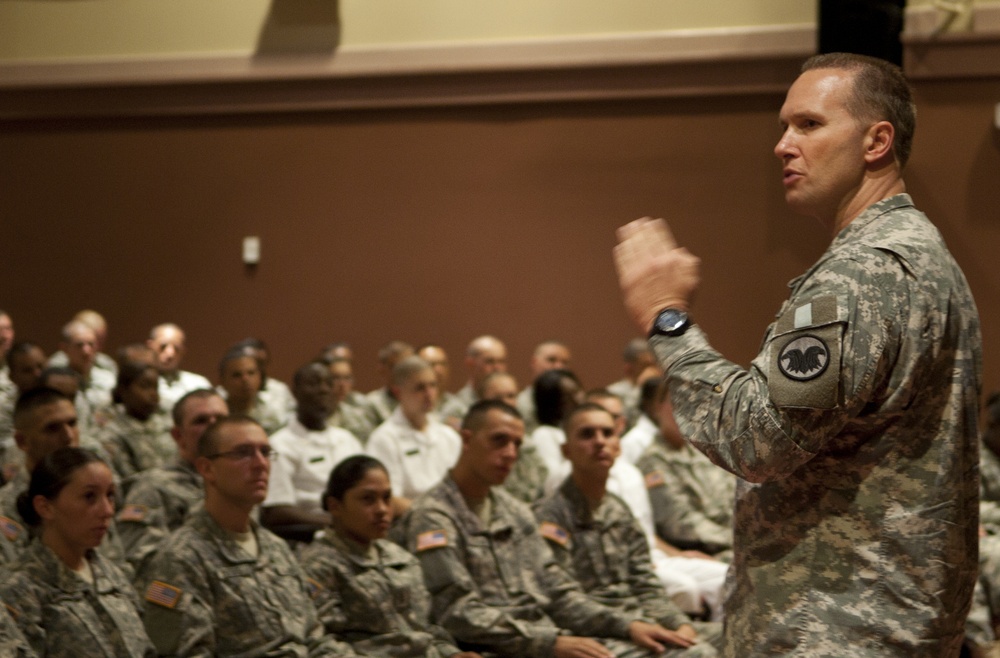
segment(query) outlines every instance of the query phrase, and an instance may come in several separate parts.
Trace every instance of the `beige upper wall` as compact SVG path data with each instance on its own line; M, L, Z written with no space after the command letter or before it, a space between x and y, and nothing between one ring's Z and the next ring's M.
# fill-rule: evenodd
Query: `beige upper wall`
M303 0L5 0L0 3L0 61L217 54L239 55L255 52L268 26L299 29L304 43L340 25L341 46L363 46L518 39L774 25L815 24L817 3L804 0L669 0L503 0Z

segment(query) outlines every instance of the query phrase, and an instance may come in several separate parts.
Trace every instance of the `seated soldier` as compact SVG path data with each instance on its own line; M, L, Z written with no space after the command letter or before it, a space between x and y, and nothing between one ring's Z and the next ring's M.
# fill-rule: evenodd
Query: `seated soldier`
M12 388L0 393L0 460L0 481L5 481L14 474L23 461L21 452L17 447L13 438L14 431L13 418L14 407L19 394L38 385L45 363L45 353L36 345L25 340L13 344L6 354L6 366Z
M659 430L637 464L644 476L649 497L654 513L654 522L657 535L670 544L684 550L699 551L730 562L733 544L733 512L735 493L735 477L711 463L704 455L687 444L674 418L666 384L661 382L656 396Z
M194 465L197 455L197 446L201 436L210 425L228 414L227 403L213 390L201 389L185 394L174 407L171 435L177 446L177 459L172 463L146 471L130 482L117 522L126 557L138 573L142 564L152 556L161 541L185 522L193 509L200 507L203 496L203 482Z
M537 345L533 352L530 364L532 382L546 371L559 369L568 370L571 359L570 349L564 343L554 340L547 340ZM533 384L523 389L517 396L516 405L526 423L526 432L529 436L538 425L538 421L534 397L534 388Z
M256 358L262 379L260 390L260 394L265 405L283 417L288 418L294 415L295 405L294 397L289 386L282 381L269 376L270 351L265 342L257 338L249 337L233 345L231 349L236 350L241 350Z
M332 517L332 525L322 536L302 551L300 561L313 586L313 594L320 618L328 632L341 637L363 655L381 658L416 656L424 658L482 658L480 654L460 652L447 632L429 621L430 601L424 585L422 572L415 557L396 544L385 539L391 523L391 487L387 473L379 461L367 455L356 455L343 460L331 473L324 496L325 507Z
M24 463L11 480L0 488L0 563L10 563L28 544L29 535L17 507L17 497L28 488L31 472L39 462L59 448L68 446L79 447L80 439L76 410L70 399L57 390L45 387L37 387L20 394L14 411L15 440L18 447L24 454ZM123 562L123 552L113 523L99 548L102 557L117 563Z
M702 615L708 605L712 620L719 621L723 618L723 590L729 565L701 552L680 549L671 545L656 535L653 511L642 471L620 456L620 440L612 444L619 454L607 478L607 489L625 502L646 538L654 570L670 597L685 613ZM619 397L604 388L588 392L586 401L596 403L609 413L615 421L617 437L625 424L623 403ZM563 480L570 474L571 466L563 475Z
M453 429L439 421L434 413L437 396L437 378L431 366L420 357L412 356L397 363L393 370L391 390L399 405L390 417L372 433L367 448L368 453L382 462L390 476L393 489L394 516L400 516L409 508L412 499L436 485L458 458L461 440Z
M158 371L154 365L138 363L123 363L119 370L113 396L114 404L107 413L107 421L95 436L110 457L110 463L117 476L124 479L147 470L173 461L176 456L176 446L169 434L169 425L159 412Z
M530 437L526 434L513 469L503 485L507 492L523 502L530 504L543 496L548 470ZM497 371L487 376L483 381L478 392L481 400L499 400L513 407L517 406L518 389L516 381L512 375L506 372Z
M167 323L155 326L151 331L147 344L154 352L157 366L160 372L159 389L161 409L168 415L176 403L184 394L193 390L211 388L210 382L203 376L180 368L186 349L186 336L183 330L175 324Z
M621 398L625 406L626 422L626 431L632 428L638 420L641 413L639 408L640 394L640 386L644 372L650 367L656 365L655 357L645 338L634 338L627 344L622 353L624 378L607 386L608 390Z
M385 383L383 387L369 392L366 397L369 406L376 426L386 421L395 409L398 403L392 392L392 371L396 364L402 360L414 355L413 347L407 343L397 340L389 343L379 350L378 357L379 362L378 371Z
M449 402L440 409L440 414L444 422L456 429L460 427L463 418L471 405L479 400L478 391L486 377L494 372L505 372L507 368L507 350L505 344L494 336L484 335L472 340L467 347L464 362L469 378L465 386L456 393Z
M97 367L95 362L98 351L97 334L89 325L81 321L75 320L65 325L62 329L59 348L66 355L67 366L78 373L80 382L79 391L87 405L88 416L93 417L110 405L113 389L116 383L115 374L111 371Z
M607 606L587 596L578 585L557 563L537 528L537 523L529 508L512 497L500 487L513 468L525 429L517 410L499 401L481 401L471 408L463 423L461 457L444 481L415 501L407 525L407 545L420 561L432 603L433 620L450 632L464 650L515 658L590 656L600 657L648 655L646 650L663 651L663 642L676 636L657 624L649 622L643 612Z
M261 389L263 373L259 359L255 356L255 352L246 348L238 348L228 351L222 358L219 365L219 385L216 390L225 399L232 414L249 416L261 424L270 436L288 423L288 409L285 405L277 406L270 405Z
M540 525L540 532L549 542L557 561L578 580L587 594L604 604L628 610L638 610L672 631L673 635L664 642L669 648L662 656L715 656L721 640L721 624L695 624L670 599L654 571L644 533L624 501L606 490L608 477L619 453L619 440L614 418L602 407L593 403L586 403L572 412L564 422L566 437L562 450L571 465L571 473L555 493L538 502L533 508Z
M437 377L438 383L438 399L435 411L439 413L447 405L453 400L454 394L448 391L450 375L450 365L448 355L440 345L428 344L417 349L417 355L431 365Z
M117 377L118 369L118 363L109 355L101 351L106 344L108 328L105 318L97 311L86 309L79 311L71 320L75 322L81 322L93 330L95 337L95 343L94 368L106 371L113 377ZM68 354L61 349L52 354L48 361L48 365L60 367L69 366Z
M324 633L310 598L304 576L287 544L252 520L253 508L266 498L272 453L266 433L258 423L246 417L227 417L212 425L200 438L196 466L205 484L203 508L193 513L182 527L169 536L154 557L144 565L139 579L144 583L144 624L160 656L238 656L246 658L273 656L352 656L354 651Z
M353 368L350 361L342 357L323 357L322 362L327 363L333 377L333 388L334 410L326 421L328 425L342 428L352 433L362 445L366 445L371 434L377 426L374 420L374 413L364 396L359 399L353 392Z
M344 458L364 452L360 442L346 430L328 425L327 420L333 407L333 384L331 372L325 364L313 361L299 368L294 374L292 391L297 403L296 416L287 426L273 435L272 444L279 456L271 463L270 486L261 511L261 521L269 529L288 539L310 541L313 532L329 525L329 516L322 508L321 497L330 471Z

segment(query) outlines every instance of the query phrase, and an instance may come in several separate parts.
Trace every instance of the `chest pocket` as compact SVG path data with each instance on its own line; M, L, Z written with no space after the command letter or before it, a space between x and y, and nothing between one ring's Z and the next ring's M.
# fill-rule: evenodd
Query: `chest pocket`
M818 409L832 409L838 405L843 338L847 322L846 300L837 296L824 296L797 304L789 304L774 325L768 344L768 387L771 400L776 406Z

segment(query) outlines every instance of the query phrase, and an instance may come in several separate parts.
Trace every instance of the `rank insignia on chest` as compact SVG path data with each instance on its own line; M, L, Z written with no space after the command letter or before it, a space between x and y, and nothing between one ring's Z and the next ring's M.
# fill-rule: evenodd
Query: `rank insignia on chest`
M565 547L569 543L570 535L563 527L551 522L543 522L540 526L540 534L545 538Z
M440 529L425 532L418 535L416 543L416 551L418 552L429 549L447 546L448 542L447 536L444 530Z
M124 507L119 514L118 520L123 522L132 521L144 521L148 513L148 506L133 504L131 504Z
M665 477L660 471L652 471L644 476L644 480L647 489L651 489L665 484Z
M4 516L0 516L0 531L9 541L16 541L23 531L22 526L18 523L9 518Z
M180 600L182 591L181 589L159 581L153 581L148 587L145 595L145 599L150 602L168 608L175 608Z

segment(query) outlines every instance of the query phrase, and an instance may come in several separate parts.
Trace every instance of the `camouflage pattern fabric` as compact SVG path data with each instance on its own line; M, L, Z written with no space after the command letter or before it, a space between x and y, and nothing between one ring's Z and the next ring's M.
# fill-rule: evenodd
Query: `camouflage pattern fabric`
M92 552L87 558L95 580L92 585L72 571L46 546L38 540L30 544L0 585L0 595L23 634L38 655L53 658L75 658L81 656L103 656L111 658L155 657L156 653L142 625L136 593L124 573L113 564Z
M365 547L328 529L325 534L304 549L299 558L313 592L313 599L326 631L348 642L362 655L386 658L444 658L460 651L449 634L440 627L429 623L430 597L424 584L422 571L415 557L391 541L378 540Z
M762 350L748 372L715 352L696 326L679 337L656 336L649 341L666 373L674 409L683 434L713 461L746 480L738 484L734 519L735 554L726 603L726 651L729 656L784 655L925 658L958 655L976 576L978 501L977 402L981 385L981 338L977 311L965 279L934 227L904 194L873 204L838 234L818 263L791 284L791 295L767 333Z
M519 450L518 457L511 472L503 484L503 488L517 499L530 505L544 495L546 480L549 474L548 469L530 438L526 436Z
M731 551L733 543L733 508L736 482L734 476L716 467L703 455L687 445L678 450L668 445L661 435L657 435L636 464L644 477L653 512L656 532L663 540L683 550L698 550L713 555Z
M33 658L38 655L33 651L19 628L11 616L9 609L6 605L0 605L0 658Z
M192 511L201 508L204 494L202 479L191 464L179 460L171 466L155 468L135 476L116 519L120 538L127 558L137 573L145 560L149 559L163 540L184 523Z
M615 495L608 493L597 508L592 511L584 496L570 477L551 495L538 502L533 508L539 524L539 532L547 540L559 564L577 580L589 596L606 605L633 612L673 630L683 625L694 623L671 600L654 572L645 535L625 503ZM702 637L699 644L689 648L671 647L659 655L668 658L705 658L718 656L715 645L721 646L721 623L698 624L696 629Z
M284 541L254 523L252 529L259 547L259 554L255 558L242 549L234 538L217 524L205 510L199 510L166 540L153 558L142 569L140 580L144 583L145 627L161 656L228 656L281 658L354 655L350 648L325 635L307 591L305 577Z
M369 437L377 426L372 420L370 408L362 408L342 401L331 416L327 420L327 425L344 429L348 431L356 437L362 446L366 445Z
M628 625L642 616L602 605L585 595L576 582L559 566L537 529L537 522L529 509L497 486L490 492L491 520L486 528L469 508L450 475L443 482L415 500L408 522L408 549L418 556L432 600L432 619L454 636L464 650L520 658L551 657L556 637L568 631L579 636L628 639ZM622 655L637 648L629 642L615 643L610 639L604 644L617 646Z
M168 425L161 414L153 414L148 421L144 422L128 415L121 407L117 407L105 425L96 436L111 458L111 466L118 476L123 479L146 470L171 463L177 458L177 446L170 434Z

